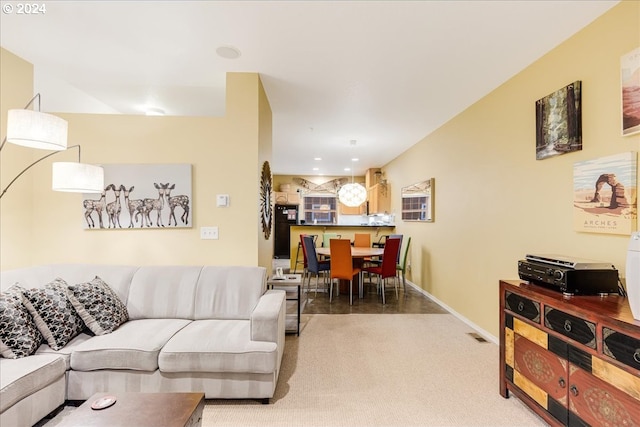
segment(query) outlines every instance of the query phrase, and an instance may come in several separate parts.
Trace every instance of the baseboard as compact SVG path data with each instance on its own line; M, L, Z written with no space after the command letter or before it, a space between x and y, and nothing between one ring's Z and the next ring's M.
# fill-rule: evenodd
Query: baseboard
M499 346L499 341L497 337L494 336L468 319L428 292L410 281L406 279L406 283L420 293L432 300L437 304L454 316L473 329L484 338L489 341Z

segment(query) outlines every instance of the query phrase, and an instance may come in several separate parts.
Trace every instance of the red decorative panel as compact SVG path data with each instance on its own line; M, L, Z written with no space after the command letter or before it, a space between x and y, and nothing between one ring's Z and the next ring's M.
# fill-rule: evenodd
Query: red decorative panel
M567 394L566 361L553 353L543 348L527 339L516 334L514 345L514 359L515 369L521 373L537 386L543 390L552 398L566 406Z
M591 425L607 427L620 426L640 426L640 402L629 395L571 364L570 369L569 388L570 404L569 409L585 422Z

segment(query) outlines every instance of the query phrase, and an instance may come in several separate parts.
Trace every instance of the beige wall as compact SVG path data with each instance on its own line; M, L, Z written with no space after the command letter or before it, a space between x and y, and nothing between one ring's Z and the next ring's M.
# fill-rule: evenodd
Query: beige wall
M227 100L225 117L159 117L79 114L58 114L69 122L69 145L82 144L83 162L100 164L129 163L192 163L193 183L193 228L179 229L83 230L81 194L51 192L51 166L48 160L30 170L23 178L21 190L13 187L2 200L2 268L7 269L31 264L65 262L88 262L134 264L211 264L262 265L271 268L272 247L257 230L260 167L263 161L271 158L271 112L258 73L232 73L227 75ZM16 85L16 80L5 81L5 74L19 76L23 68L32 69L19 59L6 64L4 58L13 56L2 50L2 115L5 120L5 87ZM199 233L200 226L219 226L219 240L200 240ZM229 208L216 208L215 194L230 194L231 203ZM19 81L25 87L17 97L23 105L32 91L30 81ZM5 176L4 165L16 161L11 152L2 150L3 180ZM58 154L53 158L57 161L75 160L76 151Z
M25 265L29 263L32 235L30 226L33 212L30 189L33 181L33 176L25 175L16 181L0 201L0 262L4 265L5 260L15 265ZM33 96L33 66L29 63L3 49L0 49L0 86L1 138L6 137L7 110L12 109L22 109ZM37 158L33 154L34 150L10 144L6 144L3 148L0 157L0 186L3 190L21 170Z
M609 12L408 150L384 168L387 177L394 189L435 176L435 223L398 222L396 231L413 237L411 254L411 280L453 309L494 336L498 336L498 279L517 279L517 261L527 253L554 253L610 261L624 274L626 252L629 236L584 233L573 231L572 192L573 164L577 162L640 149L640 135L622 137L620 127L620 57L640 45L640 2L622 2ZM583 150L539 161L535 160L535 101L576 80L582 80L583 130ZM400 200L393 198L393 210L400 212Z

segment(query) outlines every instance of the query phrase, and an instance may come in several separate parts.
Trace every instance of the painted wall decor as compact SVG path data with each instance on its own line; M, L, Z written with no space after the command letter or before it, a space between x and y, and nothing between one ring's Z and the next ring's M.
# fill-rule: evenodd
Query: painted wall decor
M262 230L265 238L267 241L269 238L271 233L273 208L272 205L272 177L269 162L265 161L262 166L260 186L260 213Z
M638 209L637 194L637 152L626 152L620 154L574 163L574 230L582 232L604 233L628 235L636 229Z
M536 159L539 160L575 151L582 150L581 96L581 81L576 81L563 88L541 99L536 102Z
M103 164L105 188L100 196L93 194L84 194L82 204L84 229L158 228L192 227L192 176L190 164Z
M431 178L408 186L401 188L402 206L402 221L413 221L434 222L434 189L435 179Z
M622 110L622 133L624 136L634 134L640 132L640 47L621 57L621 88Z

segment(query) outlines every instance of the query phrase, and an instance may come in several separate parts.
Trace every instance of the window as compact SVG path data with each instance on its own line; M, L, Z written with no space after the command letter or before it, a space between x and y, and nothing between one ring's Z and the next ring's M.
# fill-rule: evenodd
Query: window
M426 196L418 196L414 197L402 197L402 220L427 220L427 207L428 205Z
M333 224L335 218L337 221L336 205L337 205L335 196L304 196L304 219L307 224L311 224L315 223L320 224Z

